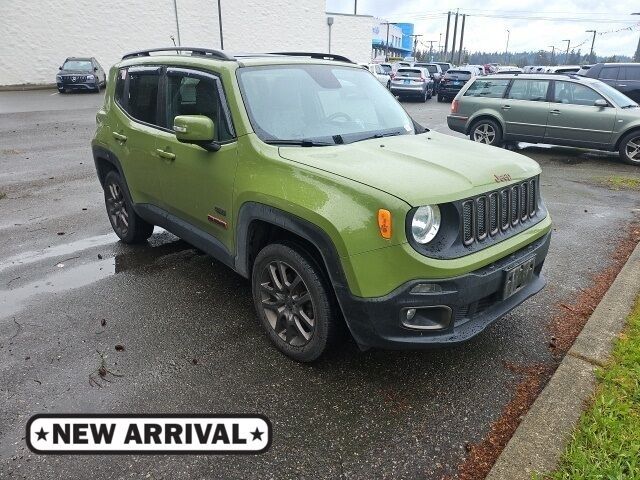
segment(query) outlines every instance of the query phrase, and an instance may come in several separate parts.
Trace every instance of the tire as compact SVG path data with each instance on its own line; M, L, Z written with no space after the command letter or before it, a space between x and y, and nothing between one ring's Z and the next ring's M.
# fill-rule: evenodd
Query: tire
M66 92L65 88L58 88L58 92L61 94L67 93Z
M252 276L252 294L259 322L276 348L297 362L311 362L317 360L337 339L339 330L336 301L320 267L301 249L294 245L274 243L267 246L260 251L253 265ZM300 303L301 298L307 299Z
M427 100L431 99L433 96L433 88L427 91Z
M423 95L420 99L423 103L426 103L429 97L428 89L426 89Z
M629 133L622 138L619 149L619 154L622 160L626 163L637 166L640 166L640 131L635 131Z
M125 189L124 183L119 174L115 171L110 171L106 176L104 182L104 188L105 204L110 222L115 233L124 243L130 244L143 243L150 237L153 231L154 225L147 222L137 215L133 208Z
M439 94L438 93L437 100L440 104L441 103L445 101L445 97L443 95Z
M390 80L389 82L388 80L386 87L389 91L390 90L391 84Z
M496 121L486 118L488 119L481 119L477 121L471 126L469 135L471 140L478 143L482 143L493 146L502 146L502 132L501 128Z

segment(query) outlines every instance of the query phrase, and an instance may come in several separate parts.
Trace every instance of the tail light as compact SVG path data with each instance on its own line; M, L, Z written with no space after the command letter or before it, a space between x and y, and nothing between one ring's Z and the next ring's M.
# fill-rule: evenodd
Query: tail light
M458 113L459 105L459 101L454 99L451 105L451 113L453 114Z
M426 78L422 76L418 79L420 82L424 82L422 83L426 82Z

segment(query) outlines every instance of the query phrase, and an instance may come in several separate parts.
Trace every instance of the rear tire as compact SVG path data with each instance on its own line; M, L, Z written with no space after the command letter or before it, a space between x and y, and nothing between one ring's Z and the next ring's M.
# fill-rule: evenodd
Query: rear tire
M470 129L470 139L478 143L481 143L493 146L498 146L502 145L502 132L501 128L496 121L486 118L488 119L480 119L473 124Z
M133 244L145 242L152 235L154 226L137 215L133 208L126 191L124 183L119 174L115 171L110 171L106 176L104 182L104 188L105 204L111 225L115 233L124 243Z
M445 101L445 97L443 95L439 94L438 93L437 100L440 104L441 103Z
M254 263L252 273L252 290L254 303L259 321L274 346L287 356L299 362L311 362L318 359L336 340L339 332L338 311L333 294L320 268L305 252L294 245L274 243L267 246L260 251Z
M623 137L620 143L619 154L622 160L626 163L637 166L640 166L640 131L634 131L636 132L631 132Z

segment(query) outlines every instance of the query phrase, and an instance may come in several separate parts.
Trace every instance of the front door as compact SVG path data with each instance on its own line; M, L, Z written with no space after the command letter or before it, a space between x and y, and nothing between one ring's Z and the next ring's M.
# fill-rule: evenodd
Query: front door
M168 212L187 222L201 231L211 234L232 251L233 229L231 223L233 190L237 161L237 146L229 112L219 78L211 74L179 68L169 68L166 73L164 118L166 129L172 129L175 115L205 115L212 119L216 128L216 141L222 145L218 151L208 151L197 145L179 142L173 133L164 131L157 135L156 148L164 163L163 171L164 185L163 199Z
M576 82L562 81L555 81L554 89L545 136L545 142L597 148L604 148L610 144L617 116L616 109L607 103L607 107L593 105L598 100L606 101L599 93L587 86Z
M550 82L546 80L530 79L519 79L515 78L511 85L504 100L501 104L499 110L504 120L506 127L505 138L523 141L537 142L543 139L549 111L549 105L547 97Z

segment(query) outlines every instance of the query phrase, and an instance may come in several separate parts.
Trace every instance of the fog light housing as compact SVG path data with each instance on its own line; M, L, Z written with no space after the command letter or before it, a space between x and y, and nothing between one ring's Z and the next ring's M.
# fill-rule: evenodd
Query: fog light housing
M441 293L443 288L438 284L417 284L411 289L410 294L420 294Z
M452 309L444 305L415 307L403 309L401 313L401 324L406 328L418 330L444 330L450 326L452 318Z

